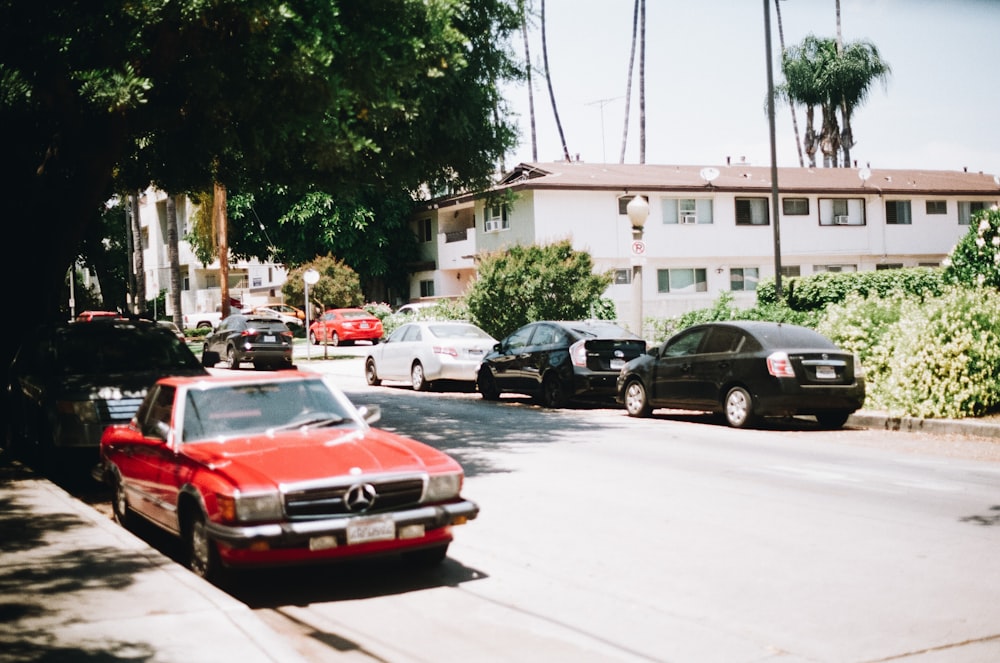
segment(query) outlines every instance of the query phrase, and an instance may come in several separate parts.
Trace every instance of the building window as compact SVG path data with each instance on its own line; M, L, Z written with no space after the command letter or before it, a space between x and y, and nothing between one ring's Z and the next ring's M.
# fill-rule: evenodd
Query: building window
M821 226L840 225L865 225L865 208L863 199L849 199L845 198L827 199L820 198L818 202L819 208L819 221Z
M617 285L626 284L631 284L631 269L614 269L614 278L613 283Z
M782 210L784 215L788 216L805 215L809 214L809 198L782 198Z
M733 291L756 291L759 278L759 268L730 268L730 289Z
M829 265L815 265L813 269L814 273L831 272L829 273L853 272L857 272L857 266L850 264L833 264Z
M912 223L911 210L911 205L909 200L889 200L885 202L886 218L886 223L892 225L909 225Z
M687 294L698 292L707 292L707 270L703 268L680 268L676 269L657 269L658 293Z
M421 243L427 243L432 241L432 222L430 218L427 218L416 221L416 231L417 241Z
M991 203L980 201L958 201L959 225L971 225L972 216L979 212L986 210Z
M434 280L422 280L419 282L420 292L420 297L434 297Z
M882 270L897 269L903 269L903 263L881 263L876 265L876 271Z
M485 232L493 232L509 229L509 222L505 206L501 205L491 205L486 207L484 211L485 219Z
M635 196L628 195L626 196L620 196L618 199L618 214L625 216L627 215L627 205L633 200Z
M768 204L767 198L735 198L736 225L769 225Z
M662 200L663 224L713 224L713 199L701 199L687 198L685 199L666 199Z
M926 200L926 215L943 215L947 213L947 204L945 200Z
M791 265L787 266L781 266L780 271L781 276L786 278L799 277L801 274L801 266L797 265Z

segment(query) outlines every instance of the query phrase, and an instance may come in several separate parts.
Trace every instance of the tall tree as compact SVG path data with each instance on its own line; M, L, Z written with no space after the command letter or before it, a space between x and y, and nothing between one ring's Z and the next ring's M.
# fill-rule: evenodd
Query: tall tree
M129 194L131 231L132 235L132 249L131 264L134 275L135 289L132 294L131 312L135 314L144 314L146 305L146 286L144 256L144 244L142 240L142 234L139 210L138 193ZM158 293L153 293L155 298Z
M639 68L639 164L645 164L646 140L646 121L645 88L645 37L646 23L645 0L640 0L640 45Z
M183 320L180 267L179 248L179 237L176 198L172 193L167 195L165 207L166 242L169 271L170 301L172 312L172 320L179 328L183 328Z
M797 115L794 102L789 101L789 106L790 110L797 153L800 167L805 166L802 146L798 124ZM775 0L775 5L779 36L779 40L780 50L783 58L786 50L784 38L782 16L780 7L782 0Z
M548 90L554 116L562 148L565 161L569 162L571 160L564 133L558 111L552 83L551 71L549 63L546 34L546 21L545 0L541 0L541 28L543 59Z
M867 101L873 84L880 81L885 88L891 73L891 67L882 57L876 46L868 41L860 40L850 42L845 45L842 53L835 63L831 73L832 85L840 102L839 106L842 125L842 132L839 140L843 156L842 165L849 168L852 164L851 149L855 144L852 126L852 121L855 110Z
M530 10L530 4L529 0L518 0L518 7L521 18L521 32L524 45L525 63L525 73L528 91L529 111L531 138L531 147L532 161L538 162L536 123L534 101L534 92L532 75L531 58L529 46L528 29L528 17Z
M638 32L638 22L639 6L640 0L635 0L633 10L632 33L631 45L627 75L624 116L624 122L619 163L624 164L626 151L630 116L630 111L632 88L632 81L637 40Z

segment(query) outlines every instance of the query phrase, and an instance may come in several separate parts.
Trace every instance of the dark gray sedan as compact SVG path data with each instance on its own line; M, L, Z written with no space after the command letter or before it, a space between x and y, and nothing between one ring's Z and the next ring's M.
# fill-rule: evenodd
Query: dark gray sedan
M625 366L618 377L618 401L624 404L629 415L636 417L648 416L655 407L722 413L730 426L738 428L752 426L760 417L777 416L813 415L824 428L840 428L851 413L863 407L866 391L862 370L856 357L813 330L789 324L757 321L731 321L701 324L689 327Z

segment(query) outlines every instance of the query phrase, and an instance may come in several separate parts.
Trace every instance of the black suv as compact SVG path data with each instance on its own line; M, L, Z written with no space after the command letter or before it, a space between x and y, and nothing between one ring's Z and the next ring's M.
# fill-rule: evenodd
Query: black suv
M626 362L644 353L647 345L642 338L612 323L601 321L539 321L524 326L500 341L484 359L478 372L477 388L486 400L497 400L503 392L530 394L544 406L554 408L562 407L574 398L615 397L618 374Z
M293 334L286 324L279 318L265 315L252 315L234 314L222 320L216 330L205 338L202 354L202 365L208 367L214 366L224 356L227 368L238 369L241 363L252 362L255 368L288 368L292 366Z
M42 326L26 337L9 368L7 385L8 411L4 442L7 451L26 458L44 470L70 469L82 461L87 472L97 462L100 437L107 425L129 422L149 387L160 377L175 375L208 375L190 349L169 330L151 321L114 318L96 318L92 321L79 321Z

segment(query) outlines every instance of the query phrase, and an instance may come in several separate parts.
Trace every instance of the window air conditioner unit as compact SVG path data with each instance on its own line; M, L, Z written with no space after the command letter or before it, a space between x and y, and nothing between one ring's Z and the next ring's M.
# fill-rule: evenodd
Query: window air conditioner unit
M681 215L681 224L697 224L697 215Z
M834 215L834 225L849 225L849 215Z

